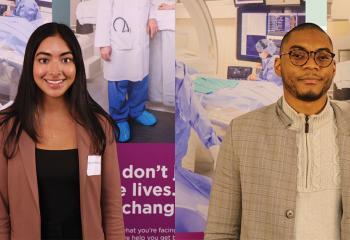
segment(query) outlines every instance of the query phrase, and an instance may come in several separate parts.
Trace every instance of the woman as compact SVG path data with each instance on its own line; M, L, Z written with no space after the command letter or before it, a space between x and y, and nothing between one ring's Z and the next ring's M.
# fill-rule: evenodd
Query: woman
M24 58L23 69L20 79L17 95L12 105L0 113L0 239L24 239L28 240L49 239L82 239L87 240L124 239L124 230L121 204L120 181L113 124L107 113L91 98L87 91L85 73L81 50L73 32L65 24L49 23L38 28L29 39Z

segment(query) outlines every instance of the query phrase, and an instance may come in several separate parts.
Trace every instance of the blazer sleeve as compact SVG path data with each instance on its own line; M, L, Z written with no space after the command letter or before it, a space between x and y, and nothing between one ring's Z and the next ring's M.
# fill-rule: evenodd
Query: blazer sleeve
M8 184L7 161L4 156L3 154L4 138L3 139L4 133L2 129L0 129L0 162L0 240L10 240L10 223L9 212L8 191Z
M112 128L106 120L105 124L106 128L106 139L107 139L105 152L104 153L102 163L102 170L101 203L103 224L105 235L105 240L124 240L125 238L124 225L122 209L121 184L120 177L120 173L117 155L116 141L115 140Z
M241 213L241 190L239 166L239 160L237 156L234 152L232 140L232 121L220 148L217 165L215 172L211 195L209 206L208 219L205 234L205 240L231 240L240 239Z

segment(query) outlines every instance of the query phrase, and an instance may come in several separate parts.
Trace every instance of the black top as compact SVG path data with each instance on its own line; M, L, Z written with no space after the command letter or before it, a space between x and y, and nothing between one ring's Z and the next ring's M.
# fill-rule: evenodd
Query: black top
M79 176L78 149L62 150L48 150L36 149L36 165L38 185L40 210L41 216L41 233L42 239L82 239L82 233L80 209Z

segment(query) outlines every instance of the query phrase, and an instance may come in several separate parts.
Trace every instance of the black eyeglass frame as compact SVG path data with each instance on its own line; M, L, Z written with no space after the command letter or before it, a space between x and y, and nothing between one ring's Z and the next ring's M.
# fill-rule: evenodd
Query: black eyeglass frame
M300 48L301 49L297 48L298 49L293 49L288 52L282 53L281 52L280 57L284 55L289 55L289 59L291 63L295 66L301 66L299 67L306 65L309 60L312 53L314 53L313 56L313 58L315 62L319 67L324 68L325 68L331 65L334 60L335 54L327 49L319 49L315 51L307 51L306 49ZM304 64L299 65L294 63L291 59L291 53L295 50L300 50L305 52L308 53L308 57ZM325 51L332 55L332 60L327 66L323 66L319 65L315 58L316 54L321 51Z

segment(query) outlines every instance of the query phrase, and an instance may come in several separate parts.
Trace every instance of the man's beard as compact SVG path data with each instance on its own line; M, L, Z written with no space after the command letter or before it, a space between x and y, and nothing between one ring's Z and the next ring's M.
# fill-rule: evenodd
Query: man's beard
M326 82L323 86L320 92L313 92L311 91L303 93L304 92L299 92L294 83L287 83L285 80L284 74L282 74L282 79L284 88L291 94L296 98L299 100L307 102L311 102L319 100L320 98L326 94L330 87L332 82L332 79L330 79L326 80Z
M296 91L296 98L302 101L308 102L312 102L317 100L321 98L328 90L327 88L324 92L324 87L318 94L316 93L311 92L303 93L298 93L300 92Z

